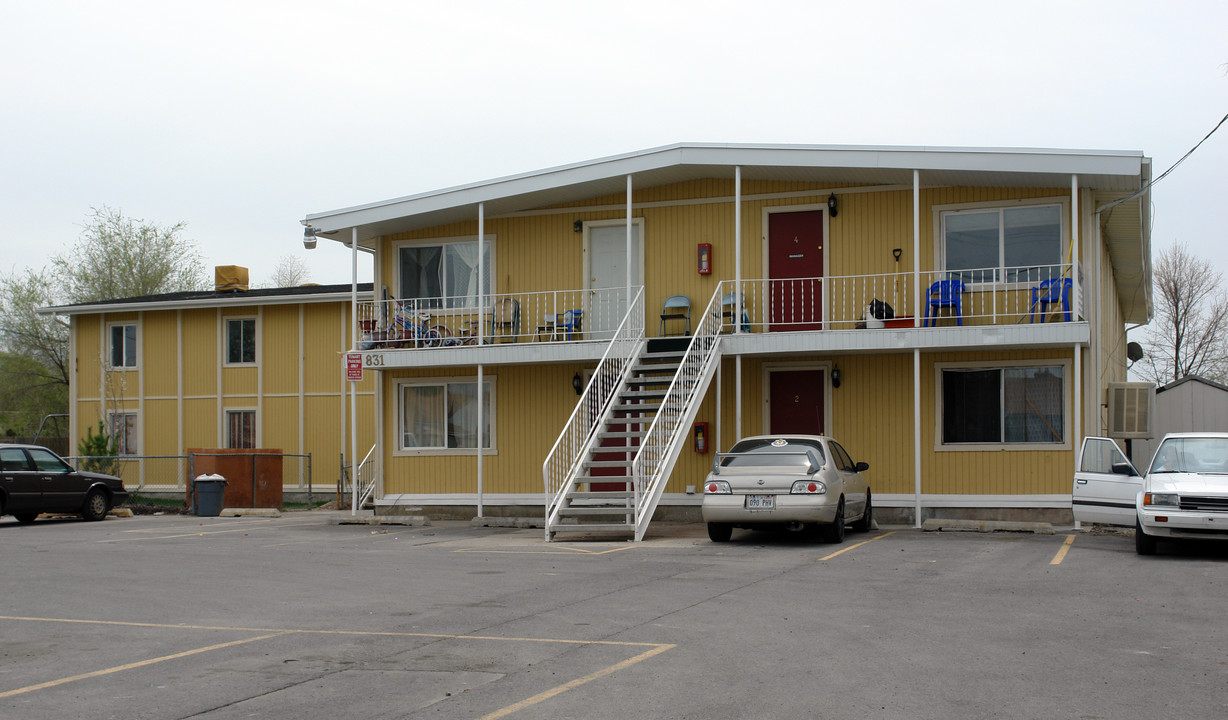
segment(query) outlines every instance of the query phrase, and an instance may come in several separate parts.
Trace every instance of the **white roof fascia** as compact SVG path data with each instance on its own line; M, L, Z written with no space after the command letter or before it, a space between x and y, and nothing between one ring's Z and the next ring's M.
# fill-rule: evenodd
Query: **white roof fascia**
M1001 148L958 148L767 145L679 144L547 169L321 213L309 214L301 223L328 232L514 196L678 166L820 167L1020 173L1139 176L1144 158L1142 152Z
M263 305L310 304L330 302L347 302L351 300L352 295L349 291L342 293L258 297L244 296L221 298L207 298L119 303L103 303L80 305L53 306L38 308L35 313L42 315L63 315L94 314L135 311L171 310L199 308L249 306ZM359 301L370 300L375 296L371 291L358 292Z

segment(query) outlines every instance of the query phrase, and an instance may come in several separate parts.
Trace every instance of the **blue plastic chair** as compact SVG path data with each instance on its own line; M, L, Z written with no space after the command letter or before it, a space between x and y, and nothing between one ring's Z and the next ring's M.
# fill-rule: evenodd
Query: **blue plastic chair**
M962 326L962 295L965 291L965 285L960 279L949 279L935 282L931 284L926 294L926 307L923 327L935 326L938 319L937 314L939 309L944 307L952 309L958 325Z
M1035 324L1038 304L1041 310L1040 322L1044 323L1049 313L1048 309L1050 305L1061 304L1064 319L1067 323L1071 321L1070 298L1072 291L1072 280L1068 278L1052 278L1031 289L1030 321Z
M564 339L571 340L573 334L579 334L581 330L581 322L583 311L580 309L573 309L560 314L556 317L555 332L563 335Z

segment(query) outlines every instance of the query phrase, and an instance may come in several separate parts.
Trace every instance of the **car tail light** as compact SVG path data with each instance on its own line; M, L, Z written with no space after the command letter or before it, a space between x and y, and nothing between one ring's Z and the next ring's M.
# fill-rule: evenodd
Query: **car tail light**
M731 489L728 482L719 480L714 480L706 483L704 487L704 494L731 494Z
M824 483L816 480L804 480L794 482L790 490L790 494L826 494L827 489Z

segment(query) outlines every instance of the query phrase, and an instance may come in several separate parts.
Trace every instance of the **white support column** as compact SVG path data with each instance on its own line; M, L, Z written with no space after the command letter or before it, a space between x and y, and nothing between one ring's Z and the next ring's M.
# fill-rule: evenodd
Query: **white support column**
M350 459L352 492L351 507L352 516L357 515L358 489L358 474L359 468L357 426L357 390L356 383L350 382L350 435L351 455ZM357 347L357 312L357 291L358 231L356 226L352 229L351 252L352 268L351 303L350 352L354 351Z
M913 526L920 528L922 523L921 514L921 380L921 369L920 352L919 348L914 350L914 395L913 399L914 409L914 501L915 522Z
M1073 386L1071 395L1073 407L1073 422L1071 447L1075 450L1072 454L1073 463L1078 464L1078 449L1081 445L1082 417L1083 406L1086 395L1082 387L1082 351L1080 345L1076 344L1073 347Z
M722 358L718 356L716 360L717 365L716 369L715 382L716 395L715 402L715 430L713 440L713 452L721 452L722 402L722 371L723 365Z
M742 331L743 298L742 279L742 175L740 166L735 166L735 186L734 190L735 204L735 276L734 299L734 316L732 320L735 334ZM740 383L741 359L739 355L738 360L738 395L737 399L739 410L738 432L736 437L741 438L740 419L741 388Z
M476 341L479 348L482 344L486 294L483 282L485 268L484 263L484 203L478 203L478 210L477 240L478 258L478 273L477 277L479 301L478 306L476 335ZM480 469L480 452L479 454L479 473Z
M484 395L483 390L484 366L480 363L477 368L477 384L476 388L477 406L477 426L476 431L477 443L477 517L484 517L483 491L484 487L483 445L484 409ZM477 346L481 346L482 342L485 301L486 297L483 285L484 259L484 203L478 203L478 288L479 298L477 320Z
M742 379L742 355L738 353L735 358L735 442L742 440L742 398L743 394Z
M477 443L477 513L478 518L484 517L483 486L484 477L483 473L484 441L483 432L484 422L484 366L480 363L477 367L477 385L476 389L477 401L477 427L476 431Z
M919 170L913 170L913 264L914 268L913 293L913 305L914 327L920 327L922 317L921 296L920 261L920 203Z
M1073 174L1071 178L1071 271L1072 286L1070 300L1071 304L1071 319L1075 321L1079 320L1078 312L1079 300L1081 291L1080 286L1079 269L1080 265L1079 230L1078 174Z
M629 173L626 178L626 289L625 302L623 310L624 316L630 307L633 297L631 281L634 263L638 258L633 257L633 209L632 196L633 190L632 177Z

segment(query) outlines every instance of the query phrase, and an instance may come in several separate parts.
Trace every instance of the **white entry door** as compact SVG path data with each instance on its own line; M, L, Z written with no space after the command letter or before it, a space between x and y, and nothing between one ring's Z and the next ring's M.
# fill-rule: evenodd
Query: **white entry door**
M587 224L585 228L586 240L586 275L589 303L584 321L584 336L596 339L607 339L613 336L626 312L628 301L627 225L624 219L610 224ZM642 230L639 222L633 222L631 239L632 243L631 251L630 284L633 294L642 283L643 271L643 257Z

